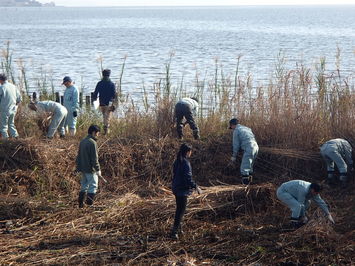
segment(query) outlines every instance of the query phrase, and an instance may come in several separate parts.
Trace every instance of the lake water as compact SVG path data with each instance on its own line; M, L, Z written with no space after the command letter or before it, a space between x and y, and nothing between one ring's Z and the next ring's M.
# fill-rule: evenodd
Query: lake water
M133 8L1 8L0 25L0 44L4 49L6 40L11 40L14 60L24 58L33 87L37 78L44 72L51 73L56 89L63 89L60 85L63 75L71 75L79 87L85 87L86 92L93 90L99 78L99 57L103 58L104 66L112 69L114 81L118 79L124 56L127 56L122 86L123 91L138 95L141 91L142 83L149 90L155 82L164 77L164 65L168 60L170 53L174 53L171 66L173 85L179 85L183 76L185 88L193 87L196 72L203 77L213 78L216 57L227 74L233 75L236 67L238 55L242 55L241 60L241 72L244 76L248 71L253 75L256 85L264 84L275 68L276 57L281 50L286 55L288 67L294 67L296 62L302 62L311 67L323 56L327 59L327 69L334 70L338 46L341 52L341 67L345 75L354 75L355 67L355 4L354 6L268 7L221 7Z

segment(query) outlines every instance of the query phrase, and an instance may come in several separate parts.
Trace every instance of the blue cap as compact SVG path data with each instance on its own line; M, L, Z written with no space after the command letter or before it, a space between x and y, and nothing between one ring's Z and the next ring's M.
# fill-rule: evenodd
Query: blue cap
M67 82L72 82L72 80L69 76L65 76L63 79L62 85L63 84Z

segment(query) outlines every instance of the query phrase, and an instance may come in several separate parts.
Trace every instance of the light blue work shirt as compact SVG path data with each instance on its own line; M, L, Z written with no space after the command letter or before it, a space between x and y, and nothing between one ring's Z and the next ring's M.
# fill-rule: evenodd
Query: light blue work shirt
M79 110L79 92L77 88L74 86L72 85L66 89L64 93L64 100L63 105L67 108L68 114L72 114L74 111L78 112Z
M324 212L327 216L329 214L329 210L326 203L324 201L320 196L319 194L313 195L310 190L310 186L311 184L312 183L301 180L294 180L283 183L280 187L280 191L289 193L292 197L293 197L300 203L304 205L306 205L306 201L311 200L313 200Z
M14 112L16 112L17 108L17 104L18 104L22 101L21 95L19 91L16 86L6 81L3 85L0 86L0 109L1 113L8 115Z
M233 157L237 157L237 155L240 149L244 151L251 149L251 148L256 142L255 137L251 129L245 126L238 124L234 130L233 133Z

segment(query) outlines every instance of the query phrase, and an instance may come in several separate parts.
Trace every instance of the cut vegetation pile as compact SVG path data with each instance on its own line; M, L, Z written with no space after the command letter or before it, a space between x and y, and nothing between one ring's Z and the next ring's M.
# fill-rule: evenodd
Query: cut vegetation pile
M337 188L326 188L322 195L330 206L337 222L335 226L330 225L313 205L309 213L312 217L309 224L293 232L285 229L290 213L275 197L276 188L282 182L309 174L304 168L307 164L318 170L306 180L320 179L322 166L318 152L261 147L256 170L254 185L247 187L238 184L238 167L229 164L230 150L230 136L225 135L193 143L194 151L191 161L196 181L202 185L204 193L190 198L183 229L185 235L178 241L173 241L166 237L172 225L175 208L175 200L170 190L171 168L179 142L171 138L130 141L126 139L100 139L98 146L103 174L109 184L100 183L100 192L95 206L81 210L77 208L76 199L79 186L79 177L74 173L78 139L48 141L22 140L5 142L0 145L2 157L0 223L1 240L0 241L0 264L112 264L116 263L131 264L185 264L198 265L204 263L215 265L226 264L298 265L307 264L328 264L349 265L355 262L353 246L355 222L353 211L354 201L351 188L345 192Z

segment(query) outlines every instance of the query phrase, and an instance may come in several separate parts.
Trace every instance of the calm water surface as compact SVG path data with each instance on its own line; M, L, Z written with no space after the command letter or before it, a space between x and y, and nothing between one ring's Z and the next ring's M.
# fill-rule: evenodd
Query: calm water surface
M302 62L311 67L323 56L327 59L327 68L331 70L335 69L335 59L338 46L341 51L341 67L346 75L355 75L355 6L318 7L228 7L212 8L203 7L173 8L67 8L62 7L50 8L1 8L0 25L0 45L5 48L5 42L9 39L14 50L14 59L24 58L33 85L42 72L52 73L55 85L59 90L61 77L68 74L75 79L78 86L86 87L86 91L92 91L99 77L99 64L97 60L102 55L104 62L104 66L113 69L113 79L118 79L123 59L127 55L126 67L123 78L123 90L132 94L140 94L143 82L149 90L153 83L164 77L164 65L167 61L171 52L175 53L172 61L173 83L179 85L183 76L185 87L193 86L196 72L203 77L213 78L215 59L218 59L226 74L234 75L238 55L242 55L241 62L242 74L252 73L256 85L265 83L274 69L277 55L281 50L287 56L287 67L294 67L297 62Z

